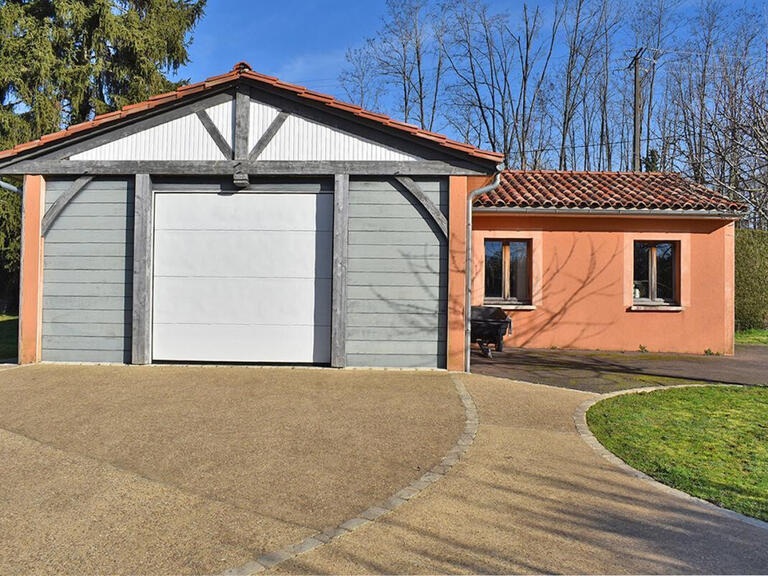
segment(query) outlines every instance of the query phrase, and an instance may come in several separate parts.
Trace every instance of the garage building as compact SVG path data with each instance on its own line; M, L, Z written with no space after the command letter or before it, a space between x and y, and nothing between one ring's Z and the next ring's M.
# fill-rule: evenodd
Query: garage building
M464 344L460 327L453 341L448 337L449 307L463 304L463 275L449 274L449 266L463 267L466 194L491 180L501 157L255 72L242 62L229 73L165 94L0 153L0 174L24 176L20 362L231 362L313 364L337 366L460 367Z

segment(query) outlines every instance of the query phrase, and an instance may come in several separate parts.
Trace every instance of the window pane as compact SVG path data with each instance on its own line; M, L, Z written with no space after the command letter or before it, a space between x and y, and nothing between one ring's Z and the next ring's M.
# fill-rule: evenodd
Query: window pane
M675 296L674 291L674 268L675 264L674 243L658 243L656 247L657 283L657 298L665 300L673 300Z
M498 298L502 297L502 241L493 241L487 240L485 243L485 297Z
M524 241L509 242L510 248L510 297L515 300L522 301L530 301L530 285L528 272L529 268L528 261L528 242Z
M633 295L634 299L641 298L645 299L650 297L649 284L649 256L650 244L645 242L634 242L634 272Z

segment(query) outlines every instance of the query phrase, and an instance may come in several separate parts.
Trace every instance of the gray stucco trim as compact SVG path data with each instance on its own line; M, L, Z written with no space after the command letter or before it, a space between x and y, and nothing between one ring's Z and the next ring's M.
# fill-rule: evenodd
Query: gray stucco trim
M332 367L343 368L346 364L346 345L347 283L348 234L349 212L349 174L336 174L334 184L333 263L332 306L331 361Z
M329 177L320 178L276 177L277 178L260 177L253 180L247 188L236 187L229 179L218 177L165 178L153 175L153 191L167 193L179 192L184 193L192 192L231 193L245 194L265 192L290 194L295 193L333 193L334 187L333 179Z
M152 326L152 289L153 217L153 201L152 182L149 174L137 174L135 181L134 214L133 284L132 335L132 349L131 360L132 364L151 364L152 360L151 344Z
M395 179L411 194L414 199L418 201L429 214L440 229L446 239L448 238L448 222L446 217L441 211L429 198L420 187L412 178L405 176L396 176Z
M72 184L67 192L58 197L56 201L46 210L41 223L41 234L43 238L61 213L66 207L77 195L82 189L90 183L93 178L92 176L82 176L75 180Z
M231 176L236 170L241 169L251 175L277 176L286 175L330 176L341 173L376 176L409 175L419 176L482 175L488 173L472 168L448 164L440 160L402 161L247 161L223 160L219 161L134 161L58 160L34 159L20 162L0 169L0 174L11 175L37 174L44 175L132 175L143 173L174 176L179 175L210 175Z

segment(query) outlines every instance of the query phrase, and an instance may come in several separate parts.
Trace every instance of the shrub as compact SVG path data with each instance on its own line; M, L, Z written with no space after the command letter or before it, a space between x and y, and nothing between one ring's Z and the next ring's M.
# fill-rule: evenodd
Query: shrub
M737 229L735 240L735 314L737 330L768 328L768 231L745 229Z

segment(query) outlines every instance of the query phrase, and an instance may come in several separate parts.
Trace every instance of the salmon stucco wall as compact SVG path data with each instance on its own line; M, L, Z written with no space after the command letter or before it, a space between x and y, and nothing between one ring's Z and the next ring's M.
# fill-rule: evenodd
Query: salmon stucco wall
M465 331L466 267L467 201L471 192L488 184L493 180L493 176L465 176L455 175L449 177L449 213L448 222L449 226L448 301L448 325L446 366L448 370L463 371L465 356Z
M22 211L22 240L20 282L18 361L22 364L39 362L41 355L42 289L43 257L43 240L41 232L41 225L45 204L45 179L38 175L27 175L24 180L24 187Z
M532 301L530 306L507 310L513 321L513 333L504 342L514 347L637 350L642 346L649 350L701 354L708 350L716 353L733 354L733 315L734 223L726 220L670 218L543 216L475 213L473 220L473 305L482 305L484 290L484 239L489 238L530 240ZM635 240L674 241L679 243L679 306L661 311L632 311L633 245Z
M449 244L448 267L449 271L448 282L448 324L446 369L460 371L464 369L464 310L465 306L466 230L466 208L468 188L467 176L450 176L449 181Z

